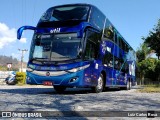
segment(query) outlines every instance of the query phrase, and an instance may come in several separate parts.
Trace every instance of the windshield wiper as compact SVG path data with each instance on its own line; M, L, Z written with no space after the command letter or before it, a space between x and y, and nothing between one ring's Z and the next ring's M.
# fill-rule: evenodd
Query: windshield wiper
M38 60L41 59L39 60L44 59L49 59L47 58L42 58L34 57L36 58L32 58L32 60Z
M56 57L54 58L59 58L59 60L57 61L53 61L47 58L33 58L31 59L32 63L34 60L42 63L43 64L49 64L58 65L58 63L66 63L67 62L68 64L69 61L76 62L81 60L81 59L77 57L78 58L72 58L68 56L64 56L66 57ZM65 60L60 60L60 58L69 58ZM53 58L53 57L52 56L52 58Z
M43 65L46 60L49 61L49 59L47 58L38 58L36 57L31 59L32 62L35 61L41 62ZM43 61L42 62L42 60L43 60ZM45 60L45 61L44 62L44 60Z
M54 58L72 58L68 56L62 56L60 57L51 57Z

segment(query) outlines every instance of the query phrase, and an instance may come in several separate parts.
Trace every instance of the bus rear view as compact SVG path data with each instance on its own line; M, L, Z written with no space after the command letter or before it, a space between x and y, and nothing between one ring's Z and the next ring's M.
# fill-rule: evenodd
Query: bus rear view
M129 75L130 71L124 73L124 77L126 81L122 84L118 83L114 84L112 83L119 78L116 75L115 71L119 72L119 75L123 75L121 70L116 70L113 66L112 70L107 68L111 66L106 67L104 62L105 55L108 51L104 51L103 45L105 44L103 39L107 20L105 16L94 6L86 4L70 4L68 5L56 6L48 9L42 16L39 21L36 27L28 26L24 26L18 29L18 39L20 39L23 31L27 29L34 30L34 33L31 45L29 58L27 70L27 84L37 84L52 85L57 92L62 92L68 87L90 87L95 92L101 92L107 87L112 86L125 87L129 87L126 85L133 85L135 76ZM115 53L113 52L116 46L114 45L110 47L113 58ZM111 34L114 34L114 30L110 30ZM133 64L135 59L129 61ZM108 44L109 46L109 42L105 42L107 47ZM115 79L111 81L111 79ZM112 25L111 23L108 24Z

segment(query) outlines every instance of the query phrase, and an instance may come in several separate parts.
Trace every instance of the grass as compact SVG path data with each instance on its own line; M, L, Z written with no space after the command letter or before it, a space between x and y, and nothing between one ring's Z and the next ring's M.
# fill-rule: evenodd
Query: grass
M139 92L146 93L160 93L160 85L145 85L144 88L139 90Z

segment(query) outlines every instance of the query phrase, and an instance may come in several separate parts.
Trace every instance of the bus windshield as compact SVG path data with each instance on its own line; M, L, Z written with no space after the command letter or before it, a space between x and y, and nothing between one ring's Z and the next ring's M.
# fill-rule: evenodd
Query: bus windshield
M60 21L75 20L87 20L87 18L89 11L89 7L87 6L66 6L64 7L56 7L48 9L42 16L40 20L41 21Z
M70 33L72 34L66 34L48 35L35 35L33 39L33 44L31 50L31 59L33 60L48 61L62 61L74 59L78 58L79 53L81 45L81 38L77 38L74 33Z

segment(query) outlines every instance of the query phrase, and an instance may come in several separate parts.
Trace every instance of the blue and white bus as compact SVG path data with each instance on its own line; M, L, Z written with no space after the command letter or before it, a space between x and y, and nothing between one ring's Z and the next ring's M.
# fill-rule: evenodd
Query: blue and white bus
M135 76L135 70L136 56L135 52L132 48L103 13L96 7L92 5L88 4L68 4L66 5L56 6L50 8L43 14L38 23L36 27L28 26L24 26L18 29L17 34L17 38L20 39L23 31L27 29L34 30L33 38L31 43L30 52L27 70L27 84L36 84L53 85L55 90L58 92L62 92L68 87L90 87L96 93L104 91L107 87L116 87L123 88L129 90L136 83Z

